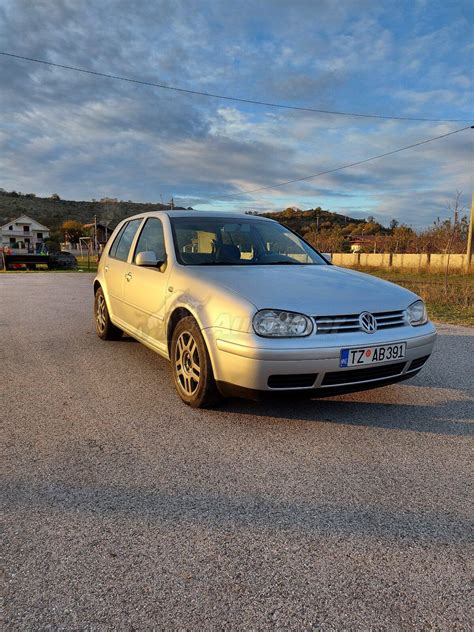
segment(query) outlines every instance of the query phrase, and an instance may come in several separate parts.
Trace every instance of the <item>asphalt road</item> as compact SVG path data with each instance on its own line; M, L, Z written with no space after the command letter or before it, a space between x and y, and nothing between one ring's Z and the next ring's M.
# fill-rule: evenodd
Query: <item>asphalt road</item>
M424 371L410 382L364 393L306 402L255 403L235 400L214 411L191 410L175 394L167 363L135 341L103 342L95 336L92 318L92 276L87 274L0 274L0 336L1 410L5 434L2 472L7 630L141 630L153 628L167 630L307 630L468 630L470 512L469 465L472 429L474 329L442 326L436 351Z

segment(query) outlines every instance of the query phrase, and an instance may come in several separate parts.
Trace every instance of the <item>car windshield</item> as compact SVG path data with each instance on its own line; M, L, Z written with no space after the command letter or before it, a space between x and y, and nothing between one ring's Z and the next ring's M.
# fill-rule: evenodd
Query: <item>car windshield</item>
M326 261L310 246L294 233L277 222L254 219L228 219L221 216L215 218L209 217L196 218L170 217L177 260L184 265L216 266L221 265L327 265Z

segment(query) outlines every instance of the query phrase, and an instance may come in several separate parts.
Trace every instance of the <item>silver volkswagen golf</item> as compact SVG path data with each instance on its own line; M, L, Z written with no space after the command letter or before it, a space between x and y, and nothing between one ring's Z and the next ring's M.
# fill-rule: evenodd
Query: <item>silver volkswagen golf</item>
M424 303L419 297L406 289L364 274L335 266L291 230L270 219L239 214L186 211L143 213L122 221L112 235L101 258L94 284L95 299L94 310L97 334L103 339L118 339L124 332L170 360L176 389L184 402L195 407L210 406L223 396L256 397L264 393L297 392L315 397L381 386L415 376L430 356L436 337L435 328L428 318Z

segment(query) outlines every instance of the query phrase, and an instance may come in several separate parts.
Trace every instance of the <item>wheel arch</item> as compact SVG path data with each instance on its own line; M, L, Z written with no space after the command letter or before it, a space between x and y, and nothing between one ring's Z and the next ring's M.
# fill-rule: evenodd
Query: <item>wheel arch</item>
M201 330L201 326L195 314L194 314L186 307L182 306L178 306L173 309L170 315L167 322L166 331L167 336L166 337L167 342L168 354L171 355L171 341L174 329L179 321L186 317L190 316L194 318L198 324Z
M101 289L103 293L109 314L111 317L112 323L113 321L113 315L112 311L110 307L109 297L106 288L97 277L94 281L93 286L94 296L94 298L96 294L98 289Z
M216 377L217 363L217 359L215 355L216 351L210 340L206 327L204 327L202 322L193 309L190 309L188 305L184 305L176 305L170 314L167 324L167 344L168 356L171 360L171 343L172 335L177 323L183 318L189 316L193 317L197 324L200 330L209 355L214 377Z

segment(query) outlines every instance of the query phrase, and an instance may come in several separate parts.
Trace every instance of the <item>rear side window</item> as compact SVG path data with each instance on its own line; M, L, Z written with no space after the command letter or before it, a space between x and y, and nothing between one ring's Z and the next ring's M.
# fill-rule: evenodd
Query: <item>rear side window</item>
M137 255L142 252L150 251L154 252L158 261L164 260L165 256L165 251L163 227L161 221L156 218L149 218L146 222L142 230L138 240L134 258L134 262Z
M136 219L128 222L121 230L114 241L110 250L109 255L122 261L127 261L130 248L136 233L142 220L140 219Z
M115 253L117 249L118 244L123 233L128 224L129 223L125 223L120 230L114 240L109 250L109 256L114 257L115 257Z

